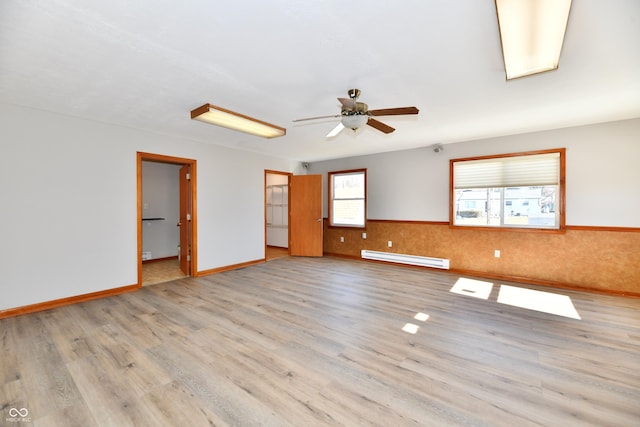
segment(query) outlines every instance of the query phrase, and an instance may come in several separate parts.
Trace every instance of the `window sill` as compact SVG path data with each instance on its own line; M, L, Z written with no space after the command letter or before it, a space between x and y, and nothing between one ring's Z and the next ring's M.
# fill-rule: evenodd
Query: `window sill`
M348 225L333 225L330 224L329 223L328 228L340 229L345 229L362 230L366 230L366 225L362 226Z
M509 227L487 226L465 226L449 224L449 229L466 230L495 231L502 232L527 232L557 234L564 234L566 231L566 227L562 227L558 229L542 228Z

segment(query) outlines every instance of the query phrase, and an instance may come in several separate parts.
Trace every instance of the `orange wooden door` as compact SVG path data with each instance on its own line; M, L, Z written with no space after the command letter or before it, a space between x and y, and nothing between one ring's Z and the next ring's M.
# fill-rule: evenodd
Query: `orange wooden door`
M191 275L191 252L190 247L191 243L190 239L191 227L190 196L190 186L189 181L190 177L189 170L189 165L184 165L179 172L179 198L180 210L178 227L180 227L179 237L180 247L179 259L180 257L180 268L184 274Z
M322 208L322 175L293 175L290 181L290 218L289 222L290 234L289 250L291 256L314 256L319 257L323 255L323 231Z

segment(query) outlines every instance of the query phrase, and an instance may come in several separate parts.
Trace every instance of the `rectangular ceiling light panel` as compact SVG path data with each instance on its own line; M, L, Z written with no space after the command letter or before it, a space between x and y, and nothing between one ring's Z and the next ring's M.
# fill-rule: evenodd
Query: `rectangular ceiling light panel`
M495 0L497 14L507 80L552 70L557 69L571 6L571 0Z
M206 104L191 111L191 118L196 120L259 136L267 138L272 138L282 136L286 134L286 129L251 117L247 116L210 104Z

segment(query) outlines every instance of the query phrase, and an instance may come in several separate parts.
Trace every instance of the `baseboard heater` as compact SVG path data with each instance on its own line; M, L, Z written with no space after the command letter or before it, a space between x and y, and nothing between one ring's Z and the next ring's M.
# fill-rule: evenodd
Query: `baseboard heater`
M449 260L447 259L428 257L413 255L385 252L366 250L361 250L361 256L363 259L367 259L397 263L444 269L449 269Z

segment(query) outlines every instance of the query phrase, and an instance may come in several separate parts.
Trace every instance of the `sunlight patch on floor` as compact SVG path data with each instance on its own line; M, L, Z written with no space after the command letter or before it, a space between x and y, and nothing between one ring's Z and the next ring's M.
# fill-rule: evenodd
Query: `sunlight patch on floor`
M412 323L407 323L403 326L402 330L408 333L415 334L417 333L420 327L420 326L417 325ZM428 314L421 312L419 312L415 314L414 319L422 322L426 322L429 318Z
M477 280L466 278L459 278L451 289L450 292L482 299L488 299L492 289L494 283Z
M520 287L505 285L500 285L498 292L497 302L501 304L505 304L525 309L581 320L581 318L569 296L550 292L534 290ZM458 294L486 300L489 300L494 284L490 282L460 277L449 291ZM421 329L419 325L412 323L406 323L402 328L403 331L411 334L415 334ZM425 322L429 319L429 315L423 312L419 312L414 315L414 319L421 322Z
M574 306L569 296L548 292L534 290L506 285L501 285L497 302L523 308L581 320L581 318Z
M404 331L412 334L416 334L418 332L419 328L419 326L411 323L408 323L404 325L402 329Z
M421 321L426 321L429 319L429 315L421 312L418 312L414 317L414 319Z

